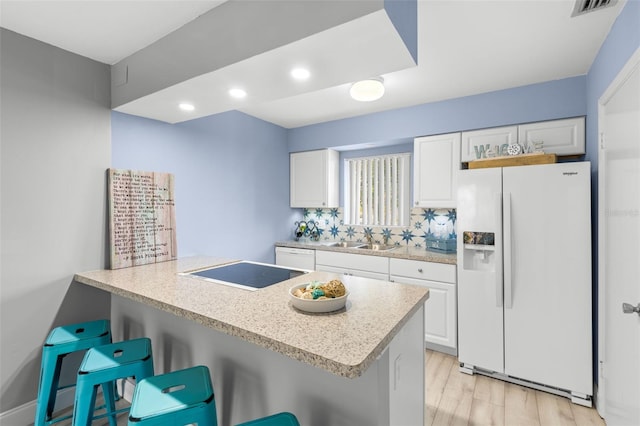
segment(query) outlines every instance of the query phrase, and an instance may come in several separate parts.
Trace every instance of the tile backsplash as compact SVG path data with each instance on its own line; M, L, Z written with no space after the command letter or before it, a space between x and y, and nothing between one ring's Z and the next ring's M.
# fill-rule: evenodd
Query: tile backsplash
M428 241L436 240L441 241L456 240L456 209L413 208L411 212L410 225L406 227L348 225L344 224L342 208L318 209L303 209L303 220L311 228L316 227L319 241L329 240L366 242L368 233L374 242L383 243L386 236L388 244L425 248ZM296 238L296 231L300 222L296 222L292 228L292 237ZM310 239L309 231L299 239Z

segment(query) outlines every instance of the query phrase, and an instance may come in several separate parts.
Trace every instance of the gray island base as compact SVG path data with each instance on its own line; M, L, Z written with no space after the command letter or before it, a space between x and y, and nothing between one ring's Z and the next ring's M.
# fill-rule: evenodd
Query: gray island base
M197 365L206 365L211 369L220 426L230 425L282 411L294 412L302 425L399 426L423 425L425 400L424 303L428 297L428 288L321 272L313 272L254 292L179 274L231 261L227 259L198 257L115 270L99 270L75 274L75 281L112 293L111 321L115 341L145 336L152 338L156 374ZM307 314L292 308L287 291L291 286L313 280L326 281L335 278L342 280L350 292L346 308L331 314Z

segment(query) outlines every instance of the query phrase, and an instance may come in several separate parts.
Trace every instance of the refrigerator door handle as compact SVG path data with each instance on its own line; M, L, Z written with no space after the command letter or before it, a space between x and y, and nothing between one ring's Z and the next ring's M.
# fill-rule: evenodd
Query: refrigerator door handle
M503 212L504 234L503 236L504 246L504 302L506 310L512 308L512 241L511 218L511 193L504 193L503 198Z
M502 272L503 268L502 261L502 256L499 250L500 232L502 225L502 219L501 215L502 211L502 193L496 193L494 198L495 206L495 212L497 212L496 219L496 228L497 234L495 237L494 242L496 250L495 254L496 258L495 273L496 306L498 308L503 308L503 276Z

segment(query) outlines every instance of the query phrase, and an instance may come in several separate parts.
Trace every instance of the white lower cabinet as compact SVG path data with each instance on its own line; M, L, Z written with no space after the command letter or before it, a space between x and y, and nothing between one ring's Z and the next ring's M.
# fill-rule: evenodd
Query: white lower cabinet
M346 275L350 275L387 281L389 278L389 258L380 256L361 255L357 254L332 252L318 250L316 253L316 270L341 274Z
M457 356L457 308L456 285L456 266L452 265L402 259L390 258L390 281L423 286L430 288L430 295L425 305L425 341L428 348L448 353Z

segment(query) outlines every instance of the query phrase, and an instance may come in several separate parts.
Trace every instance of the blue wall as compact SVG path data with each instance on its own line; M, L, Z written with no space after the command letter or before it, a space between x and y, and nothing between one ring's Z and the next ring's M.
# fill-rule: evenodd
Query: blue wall
M598 100L635 51L640 47L640 0L628 0L604 42L593 63L587 76L587 112L589 116L595 118L587 121L587 149L588 157L594 164L593 170L597 171L598 139L597 122Z
M394 141L406 142L407 138L522 123L586 115L586 76L565 79L438 102L425 104L298 128L289 130L289 150L293 152L330 147L337 147Z
M175 179L178 256L207 255L270 262L274 261L273 242L289 238L296 211L289 208L289 159L286 143L286 130L239 112L230 112L172 125L161 122L112 112L112 168L174 173Z

